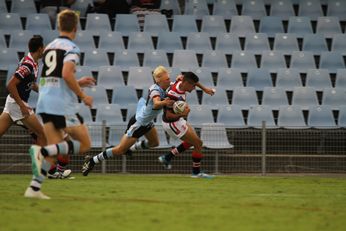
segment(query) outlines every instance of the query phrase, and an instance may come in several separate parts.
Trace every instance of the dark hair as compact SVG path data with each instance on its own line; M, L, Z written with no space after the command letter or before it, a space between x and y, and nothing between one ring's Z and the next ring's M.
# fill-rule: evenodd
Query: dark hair
M35 52L40 48L44 46L43 42L43 38L39 35L36 35L34 36L30 39L28 44L29 52Z
M195 74L192 72L186 72L184 75L184 79L185 79L194 83L200 82L199 81L199 77Z

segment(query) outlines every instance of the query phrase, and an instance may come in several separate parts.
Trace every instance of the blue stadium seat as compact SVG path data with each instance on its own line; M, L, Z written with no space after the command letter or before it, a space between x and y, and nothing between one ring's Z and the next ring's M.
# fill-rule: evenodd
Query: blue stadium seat
M106 89L102 86L92 86L94 87L86 88L84 90L87 95L94 97L93 98L93 106L94 108L101 104L109 104L107 96Z
M340 25L339 18L335 17L319 17L317 21L316 29L316 33L322 34L326 37L331 39L334 34L338 34L342 33L341 27Z
M75 75L77 79L80 79L81 77L88 76L93 76L92 72L94 68L93 68L89 66L76 66L76 70Z
M218 75L217 82L216 86L222 86L232 89L239 87L244 87L243 82L241 74L241 69L233 68L232 69L228 68L220 68L218 72Z
M204 0L194 0L192 1L185 1L185 7L184 14L187 15L193 15L197 18L195 19L202 19L204 15L209 15L209 10L207 4L208 3Z
M85 124L91 124L93 123L92 114L90 108L82 103L81 104L77 103L76 102L75 107L77 112L83 119Z
M133 32L129 34L128 46L127 49L136 51L138 53L143 53L146 51L155 49L154 48L153 43L151 37L149 33L143 32Z
M289 19L287 32L290 33L296 34L297 36L302 37L307 34L312 34L313 32L312 27L311 20L309 17L305 16L306 17L290 17Z
M247 126L249 127L258 128L262 128L262 123L264 120L266 124L265 126L270 129L273 128L277 128L277 126L275 123L273 115L272 108L267 106L257 105L259 106L250 107L247 122Z
M235 35L230 33L221 33L217 34L215 45L215 50L219 50L224 52L228 54L231 53L232 53L235 51L241 51L241 47L240 42L238 36Z
M46 45L51 42L55 39L58 38L59 34L60 33L56 30L52 30L52 31L49 32L51 33L45 33L40 36L42 36L44 40L44 44Z
M346 2L341 0L337 0L335 1L333 0L328 2L327 15L328 16L338 17L341 20L346 20Z
M161 14L148 14L146 15L145 16L144 23L144 27L143 31L146 32L150 33L157 36L157 35L161 33L165 33L169 32L169 28L166 16Z
M214 2L213 7L213 15L220 15L224 17L226 19L231 19L233 15L234 16L238 15L238 14L235 2L234 0L229 0L225 1L218 1Z
M28 101L28 105L32 108L34 108L32 109L36 108L38 97L38 93L34 91L31 91L30 94Z
M93 49L96 49L95 42L94 44L93 34L89 31L79 31L76 33L76 37L74 41L76 44L81 50L82 51Z
M344 34L334 34L332 38L332 44L331 51L335 51L342 52L344 55L346 52L346 35Z
M308 127L305 122L304 116L301 107L297 106L293 106L289 105L291 106L281 106L279 109L278 117L278 121L277 123L279 127L287 129L307 129Z
M154 68L160 65L167 67L169 66L168 58L166 52L162 50L154 50L148 51L150 50L146 51L145 50L143 61L143 66L147 66L153 68Z
M309 127L320 129L326 129L337 128L333 113L330 107L328 106L309 106L309 111L307 123Z
M341 106L339 110L338 121L338 126L344 128L346 128L346 106Z
M99 44L98 48L103 49L105 49L111 52L113 51L118 52L116 51L121 51L125 49L124 41L123 40L122 35L121 33L116 31L112 32L107 32L105 31L99 35Z
M9 65L18 64L19 61L17 53L17 49L13 48L9 48L5 49L2 49L0 52L0 70L7 70L9 66Z
M110 126L109 133L108 144L111 145L115 145L119 144L121 139L123 136L127 126L125 125L117 125L115 126Z
M253 68L257 68L257 65L255 57L253 53L251 52L250 52L237 51L233 52L231 64L231 68L239 68L244 69Z
M250 51L256 54L261 54L262 52L263 51L270 50L269 44L268 37L266 34L262 33L258 33L256 34L250 34L246 35L244 50L246 51Z
M252 33L256 33L253 21L251 17L250 16L246 16L242 15L244 16L233 16L231 20L230 33L233 33L239 36L244 36L247 34Z
M196 21L196 17L193 15L174 15L172 28L172 32L177 32L182 36L186 36L191 33L196 32L198 32Z
M106 14L92 13L88 13L87 16L86 21L85 30L95 30L93 31L99 30L112 31L109 18L110 17Z
M189 50L193 50L197 53L202 53L209 50L212 50L212 47L210 38L210 34L206 32L198 32L196 33L190 33L187 38L186 45L186 49Z
M276 16L265 16L261 18L259 28L259 32L261 33L265 33L269 36L267 37L275 37L275 34L280 33L284 33L284 29L282 21L280 17Z
M337 69L335 84L335 88L336 87L346 88L346 69Z
M223 51L217 51L209 50L211 51L207 51L203 52L202 68L203 67L205 67L211 69L211 71L215 71L216 72L221 68L227 68L228 66L227 60L225 55Z
M123 80L123 76L120 68L119 68L115 66L100 66L98 70L98 72L97 85L102 86L106 89L112 89L118 86L125 86L125 84Z
M295 34L276 34L275 36L274 45L273 49L277 51L281 51L285 53L286 54L291 54L292 51L299 51L298 43L297 38Z
M178 0L163 0L161 1L160 10L171 10L173 11L173 15L181 14L181 11Z
M242 6L242 15L244 15L251 16L253 19L258 20L262 18L264 16L266 16L266 12L263 0L244 0Z
M116 17L116 19L114 27L114 31L116 31L121 32L124 36L128 36L131 32L139 32L140 30L140 29L137 17L135 14L117 14Z
M2 30L4 32L9 32L13 30L23 30L22 25L19 14L15 13L0 13L0 30Z
M97 123L102 123L103 120L105 120L107 126L122 125L124 125L123 119L120 106L116 104L100 104L102 105L98 105L95 121Z
M263 51L261 57L261 63L260 68L268 70L270 72L277 72L278 69L282 68L286 68L286 64L285 60L284 55L281 51Z
M31 31L25 30L13 30L12 32L11 30L10 37L9 48L13 48L18 50L21 51L28 51L28 44L29 40L33 37L33 33ZM47 44L47 41L44 41L45 44Z
M284 69L278 69L277 74L276 83L276 87L280 87L286 90L287 91L294 91L292 90L296 87L302 87L302 82L300 76L299 71L300 70L291 68L292 69L288 69L282 68Z
M286 92L283 88L277 87L264 87L262 99L262 105L271 107L271 108L275 110L282 106L288 105L288 101L287 97Z
M316 55L320 55L322 53L320 52L328 51L328 49L326 41L323 35L321 34L305 34L303 39L303 43L302 50L305 51L310 51L314 54Z
M151 68L149 67L131 67L130 66L128 75L127 84L128 86L132 86L136 89L147 89L153 84L154 84Z
M316 68L315 59L314 61L313 53L308 51L293 51L291 57L291 59L290 68L294 68L304 70L310 69L314 69Z
M180 37L179 33L173 32L169 32L165 33L161 33L158 35L157 48L159 50L164 50L169 53L173 53L175 49L176 50L182 50L183 48L182 42Z
M316 92L314 88L308 87L295 87L293 91L292 101L292 105L296 105L306 108L310 106L313 106L318 105L318 101Z
M226 128L245 128L247 127L244 120L242 112L242 107L237 105L228 105L230 106L222 107L218 110L217 121L218 123L222 123L224 124Z
M324 68L329 70L329 72L334 73L338 72L337 71L337 69L341 69L345 68L345 64L343 58L343 57L340 52L334 51L336 52L322 52L320 58L320 63L319 68Z
M93 5L93 0L77 0L79 1L75 1L71 6L71 9L76 11L79 12L80 17L84 18L86 15L86 14L88 7L89 3L91 5Z
M315 20L319 17L324 15L323 14L320 0L309 0L307 1L300 1L299 3L299 7L298 16L305 16L309 17L313 20Z
M213 71L209 68L205 67L201 67L194 70L192 70L199 78L199 82L200 82L205 86L210 87L214 86L211 72Z
M194 127L201 127L203 123L214 123L214 120L211 108L210 109L209 105L191 105L192 104L189 105L191 110L188 117L188 122Z
M271 6L270 11L270 15L279 17L283 20L287 20L291 17L295 15L292 2L290 1L292 0L281 0L277 1L272 1L270 5Z
M0 1L0 12L3 13L7 13L8 11L6 4L6 1Z
M329 71L326 69L308 69L306 79L306 86L315 88L317 91L321 91L326 87L332 87L331 79L330 78Z
M235 88L233 91L232 101L232 105L238 105L245 109L247 109L252 105L258 105L258 102L256 92L254 88L252 87L242 87L244 88L238 87L240 88Z
M50 33L52 30L51 24L49 18L47 14L43 14L39 13L41 14L31 14L27 15L26 26L26 30L28 30L35 34L39 34L40 35L46 33Z
M186 101L187 101L190 106L190 104L193 105L197 105L201 104L199 102L197 91L194 91L189 94L188 93L186 97Z
M13 13L17 13L22 17L26 17L30 14L36 14L37 12L34 0L19 0L21 1L15 0L17 1L11 1L11 8L10 12Z
M263 88L266 87L270 87L274 86L272 84L271 76L268 70L264 69L249 69L246 81L246 86L255 88L256 91L263 91Z
M17 62L16 64L11 64L7 66L8 67L3 69L3 70L7 70L6 79L6 85L7 85L9 81L12 77L16 70L18 66Z
M115 87L113 90L112 100L111 103L119 104L120 106L125 108L130 104L137 104L138 98L137 99L137 94L134 86L124 86L126 87L120 86L122 87Z
M229 142L226 130L225 125L221 123L203 123L201 129L201 133L200 137L203 142L203 146L210 149L228 149L233 148L233 145Z
M199 67L196 54L194 51L190 50L175 50L174 53L173 58L172 67L177 67L182 69L186 69L188 70L192 68L197 68Z
M203 17L201 29L202 32L215 33L226 33L227 31L225 23L223 16L219 15L207 15Z
M202 101L202 105L208 105L213 109L217 109L222 108L229 105L227 93L226 90L228 89L224 86L220 86L220 87L215 88L216 90L215 94L212 96L209 95L204 93L203 96Z
M85 66L89 66L95 69L96 69L100 66L106 66L110 65L108 57L107 52L106 50L98 49L92 49L88 50L85 50L84 55L84 60L83 65Z
M324 88L323 90L322 105L327 105L331 107L336 110L337 109L338 109L343 105L345 104L346 100L346 92L345 88L336 87L334 88L328 87L330 88Z
M115 53L114 60L114 64L115 66L119 66L122 70L127 70L132 66L140 66L138 58L136 51L126 50L120 52L120 51Z

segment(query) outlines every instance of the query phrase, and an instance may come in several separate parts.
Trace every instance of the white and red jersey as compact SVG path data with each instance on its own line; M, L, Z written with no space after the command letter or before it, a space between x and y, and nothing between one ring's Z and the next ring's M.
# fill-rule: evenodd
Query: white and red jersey
M180 86L182 82L183 81L179 80L175 82L166 90L167 94L167 98L168 97L173 100L178 101L186 101L186 91L181 90L180 87ZM173 122L166 117L166 111L168 110L173 111L172 107L164 107L163 120L163 121L168 122ZM178 118L177 120L179 120Z

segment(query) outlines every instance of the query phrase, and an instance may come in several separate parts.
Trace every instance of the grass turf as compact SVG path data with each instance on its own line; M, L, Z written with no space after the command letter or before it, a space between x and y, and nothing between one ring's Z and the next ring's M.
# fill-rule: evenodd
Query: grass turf
M211 180L205 179L193 179L187 176L171 175L106 175L92 174L86 178L76 174L76 180L47 180L43 186L43 192L52 197L52 200L44 201L24 198L23 194L31 178L29 175L0 175L0 231L55 230L132 230L150 231L155 230L194 230L198 231L209 230L265 230L302 230L306 231L315 230L345 230L346 224L346 178L333 178L312 176L298 177L267 177L245 176L219 176Z

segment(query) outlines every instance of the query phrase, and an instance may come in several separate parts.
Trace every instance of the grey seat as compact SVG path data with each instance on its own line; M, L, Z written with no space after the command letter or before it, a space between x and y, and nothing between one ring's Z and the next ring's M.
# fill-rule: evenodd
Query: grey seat
M331 108L328 106L310 106L309 109L309 113L307 122L308 126L312 127L313 128L324 129L337 128L333 114Z
M84 90L86 94L93 97L93 106L94 108L98 106L98 105L105 104L109 104L107 96L106 89L102 86L94 86L90 88L85 88Z
M286 68L286 63L284 55L281 51L263 51L261 55L261 61L260 68L265 69L271 72L276 72L281 68Z
M228 68L228 65L226 57L224 52L222 51L218 51L210 50L203 52L202 68L203 67L208 68L213 71L217 72L220 68Z
M143 31L146 32L148 32L154 35L159 35L157 34L169 32L169 28L166 16L162 14L146 14L144 20L144 27Z
M224 124L226 128L245 128L247 127L244 120L242 112L242 107L237 105L228 105L230 106L222 107L218 110L217 121L218 123L222 123Z
M203 123L201 129L201 139L203 142L203 146L210 149L228 149L233 148L233 145L229 142L225 126L221 123Z
M297 51L293 51L291 57L291 59L290 68L294 68L304 70L311 69L315 69L316 67L316 65L314 57L312 52L306 51L300 51L302 52ZM321 69L321 66L320 67Z
M322 91L324 87L325 88L328 87L332 87L331 79L330 78L329 71L326 69L310 69L307 71L306 82L306 86L315 88L318 91Z
M98 48L103 49L114 52L123 51L125 48L124 42L122 36L123 35L119 32L116 31L112 32L104 32L100 34L99 39L99 44Z
M257 105L259 106L250 107L248 116L247 125L249 127L258 128L262 128L262 121L265 121L266 125L266 128L277 128L277 126L275 123L272 111L272 108L267 106Z
M169 66L168 58L165 51L161 50L147 50L149 51L145 51L143 61L143 66L147 66L153 68L155 68L160 65L167 67Z
M203 84L205 86L211 87L214 86L213 80L212 77L212 70L210 68L204 67L200 67L202 68L192 69L192 70L199 78L199 82Z
M337 87L346 88L346 70L344 69L337 69L337 71L335 83L335 87Z
M111 31L111 27L109 17L107 14L93 13L88 13L87 16L86 21L85 30L94 31L100 30Z
M282 128L291 129L304 129L308 128L308 127L305 122L304 117L302 110L299 106L293 106L289 105L291 106L281 106L279 109L278 122L278 126Z
M271 76L268 70L264 69L250 69L247 76L246 85L247 87L251 87L255 88L255 90L259 91L263 91L263 88L266 87L270 87L274 86L272 84Z
M256 33L254 25L253 20L250 16L246 16L242 15L243 16L233 16L231 20L230 33L233 33L239 36L247 36L245 35L251 33Z
M9 65L16 64L19 62L19 61L17 53L17 49L13 48L9 48L5 49L2 49L0 52L0 70L7 70Z
M108 57L107 52L106 50L98 49L93 49L91 50L86 50L84 53L84 60L83 65L93 67L96 71L99 66L106 66L110 65Z
M116 125L121 125L125 124L123 120L123 119L120 106L116 104L100 104L102 105L98 105L97 110L95 122L98 123L102 123L103 120L105 120L107 126Z
M129 70L127 84L128 86L132 86L136 89L147 89L153 84L154 84L151 68L149 67L130 67Z
M215 15L220 15L224 17L226 19L231 19L232 17L233 16L238 15L238 14L235 2L234 0L229 0L225 1L214 1L212 14Z
M221 15L205 15L204 17L203 15L201 30L202 32L215 33L225 33L227 32L226 25L224 19L225 18Z
M318 105L318 101L315 89L310 87L295 87L293 92L292 101L292 105L296 105L300 106L304 109L305 109L310 106Z
M302 83L298 69L289 68L291 69L282 68L284 69L278 69L277 74L276 83L276 87L280 87L286 90L287 91L291 91L295 88L293 87L301 87L303 86Z
M232 69L228 68L220 68L218 72L218 75L217 82L216 86L222 86L232 89L239 87L244 87L243 82L241 74L241 69L233 68Z
M275 34L280 33L284 33L284 29L281 17L277 16L265 16L261 18L259 28L259 32L261 33L265 33L269 36L267 37L275 37Z
M335 17L318 17L316 28L316 33L321 34L323 34L325 37L330 38L335 34L339 34L342 33L341 27L340 25L339 18Z
M193 1L186 1L185 4L184 14L187 15L193 15L197 18L195 19L202 19L204 15L209 15L209 11L206 0L195 0Z
M247 109L252 105L258 105L258 102L256 92L254 88L252 87L245 87L241 88L236 88L233 90L232 105L238 105L242 107L243 109Z
M302 50L305 51L309 51L316 55L320 55L322 51L323 52L328 51L327 43L326 42L325 37L321 34L305 34L303 40L303 46Z
M224 87L219 87L215 88L216 91L214 95L212 96L205 94L203 94L202 103L202 105L209 105L212 109L216 109L227 106L229 105L227 93L226 90L228 89Z
M175 49L176 50L182 50L183 48L183 47L181 39L179 35L179 33L173 32L166 32L164 33L159 33L158 38L157 45L157 49L166 51L168 53L173 53Z
M211 108L210 109L209 105L191 105L192 104L189 105L191 110L188 117L187 121L194 127L201 127L203 123L214 123L214 120Z
M128 46L127 49L136 51L138 53L143 53L146 51L155 49L154 48L153 43L151 37L149 33L145 32L133 32L129 34Z
M286 54L291 54L292 51L299 51L298 43L297 38L295 34L276 34L275 37L273 50L277 51L281 51L285 53Z
M182 69L186 69L188 70L192 68L197 68L199 67L197 59L196 52L195 52L191 50L175 50L174 53L173 58L172 67L177 67Z
M117 13L114 27L114 31L116 31L120 32L124 35L127 36L132 32L139 32L140 30L140 29L137 17L135 14L118 14Z
M0 29L5 32L8 32L14 30L23 30L22 25L19 14L15 13L0 13Z
M216 35L215 50L219 50L224 52L227 54L233 53L235 51L241 51L241 47L240 42L238 36L235 35L230 33L220 33Z
M189 50L193 50L197 53L202 53L209 50L212 50L212 47L210 38L210 34L206 32L200 32L196 33L192 33L188 34L187 40L186 43L186 49Z
M306 16L305 17L301 16L303 17L290 17L289 19L287 32L290 33L292 33L297 35L300 37L302 37L307 34L312 34L313 32L311 21L311 19L310 18Z
M137 99L137 94L135 89L134 86L126 86L124 87L117 87L113 88L113 92L112 99L111 103L115 104L119 104L121 107L125 107L126 109L126 105L133 104L137 104L138 98Z
M16 49L20 51L28 51L28 44L29 40L33 37L33 33L31 31L23 30L12 30L10 34L10 38L9 47L12 48ZM47 42L48 41L44 41L45 45Z
M318 17L323 16L323 13L320 0L309 0L307 1L303 1L299 2L299 8L298 15L301 16L305 16L309 17L313 20L316 20Z
M172 28L172 32L177 32L181 35L179 36L187 36L189 33L198 32L196 21L196 17L193 15L174 15Z
M248 69L249 68L257 68L257 65L255 56L252 52L236 51L235 51L232 56L231 67L232 68Z
M257 1L250 0L246 0L242 2L242 15L247 15L252 17L253 19L258 20L265 16L266 16L266 12L263 0L255 0Z
M320 63L319 68L322 68L327 69L332 73L336 73L338 69L344 69L345 67L345 65L342 54L336 51L332 52L322 52L320 58Z
M285 91L283 88L275 87L264 87L262 99L262 105L271 107L271 108L275 110L279 108L280 106L284 106L288 105L288 99Z
M21 17L26 17L30 14L37 13L36 7L34 1L35 0L22 0L18 1L18 0L16 1L11 1L11 7L10 12L14 13L18 13Z
M268 51L270 50L268 37L266 34L262 33L257 33L255 34L249 34L246 36L244 50L252 52L256 54L260 54L264 51Z
M322 105L327 105L331 107L333 109L338 109L345 104L346 100L346 92L345 88L335 87L336 88L332 88L328 87L330 88L324 88L323 90Z
M52 27L48 16L49 15L40 13L38 14L31 14L27 15L26 26L26 30L28 30L32 32L34 34L38 34L40 35L46 33L50 33L51 30L52 32Z
M125 84L123 80L123 76L120 68L119 68L115 66L100 66L98 70L98 74L97 83L99 86L103 86L106 89L113 89L114 87L121 86L125 86Z
M291 0L281 0L279 1L272 1L270 5L271 6L270 11L270 15L272 16L276 16L281 18L284 20L288 20L290 17L295 15L292 2Z
M90 49L94 49L95 51L96 47L94 41L93 34L89 31L77 31L76 37L74 41L77 46L83 51L90 50Z
M140 66L138 58L136 51L132 50L125 50L117 52L116 51L114 58L114 65L119 67L123 70L126 71L132 66Z

